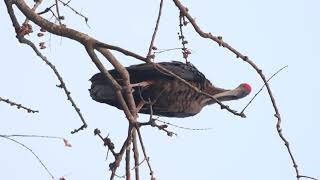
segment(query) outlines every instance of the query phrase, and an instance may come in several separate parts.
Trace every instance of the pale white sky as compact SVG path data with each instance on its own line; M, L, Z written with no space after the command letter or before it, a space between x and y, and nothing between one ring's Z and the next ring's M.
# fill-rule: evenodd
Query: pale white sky
M60 136L68 139L74 147L66 149L60 141L41 139L18 139L37 153L57 179L63 175L68 179L109 179L108 164L114 160L111 156L105 161L106 151L99 139L93 135L94 128L100 128L104 135L109 134L118 149L126 136L127 122L122 112L112 107L92 101L87 90L90 85L88 80L97 70L81 45L73 41L47 34L41 39L37 38L35 32L28 37L37 43L44 40L49 47L42 51L59 70L72 93L73 98L79 106L90 127L73 136L69 132L80 125L79 119L62 91L54 86L59 83L50 68L42 62L29 47L18 43L4 4L0 2L1 21L0 36L2 43L2 55L0 63L0 96L19 102L39 110L40 114L29 114L0 102L0 134L30 134ZM202 0L204 1L183 1L204 31L223 36L224 40L248 56L269 76L285 65L290 66L272 80L271 85L283 119L283 133L288 139L302 174L320 178L320 147L319 94L319 44L320 40L319 11L320 3L316 0L307 0L259 1L249 0L237 1L233 0L219 1ZM236 117L214 105L206 108L196 116L184 119L164 118L160 119L182 126L194 128L213 128L207 131L188 131L171 127L179 136L171 138L154 128L143 128L144 141L157 179L164 180L170 179L201 180L221 179L230 180L264 180L271 179L280 180L295 179L295 173L285 147L278 136L275 128L276 120L269 98L264 90L247 110L247 119ZM90 3L83 0L71 2L72 7L80 10L89 17L89 29L82 19L66 9L61 12L66 18L67 25L107 43L117 45L143 55L147 52L157 13L159 2L154 0L132 1L109 1ZM202 71L213 84L223 88L233 88L244 81L252 85L254 93L261 88L262 82L251 67L235 58L233 54L211 42L200 38L189 25L185 31L189 43L188 47L192 49L191 62ZM0 139L1 152L0 159L0 179L51 179L31 153L17 145L4 139ZM179 12L171 1L165 1L164 9L156 44L159 49L181 47L177 36ZM182 60L180 51L159 54L157 61ZM115 52L115 54L124 65L136 64L141 62ZM232 108L240 110L250 99L252 95L244 99L228 103ZM142 179L149 179L147 167L144 163L141 168ZM119 176L124 174L124 163L118 171ZM34 27L34 31L38 32L40 28ZM141 120L148 116L140 115ZM112 67L106 62L107 68Z

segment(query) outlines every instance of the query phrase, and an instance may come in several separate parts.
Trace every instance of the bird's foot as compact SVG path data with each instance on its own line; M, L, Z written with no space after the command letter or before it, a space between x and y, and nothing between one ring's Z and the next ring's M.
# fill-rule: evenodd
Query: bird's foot
M146 87L154 83L154 81L146 80L147 81L144 81L137 83L129 85L132 87L130 88L137 87Z

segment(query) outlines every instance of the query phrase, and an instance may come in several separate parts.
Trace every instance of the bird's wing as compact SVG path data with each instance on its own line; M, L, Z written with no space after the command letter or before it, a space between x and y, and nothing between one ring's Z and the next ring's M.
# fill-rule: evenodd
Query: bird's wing
M171 75L162 71L155 67L155 65L149 63L145 63L143 64L135 65L127 67L127 69L131 77L131 79L133 79L138 82L140 82L146 80L158 80L169 79L173 79L175 78ZM197 82L201 82L205 81L205 76L194 67L194 65L181 63L181 62L174 61L172 62L165 62L157 63L160 65L170 71L174 73L178 76L185 80L190 81Z
M171 75L167 73L163 72L150 63L142 63L144 64L133 65L125 68L128 70L128 71L130 75L131 83L136 83L148 80L158 80L173 79L175 78ZM175 61L171 62L163 62L157 63L160 65L170 71L174 73L178 76L187 81L189 81L199 83L203 83L206 79L204 75L199 71L191 64L185 64L181 62ZM105 81L105 80L104 76L100 73L96 73L90 80L93 82L101 81ZM121 83L122 79L119 73L114 69L109 71L109 72L117 81Z

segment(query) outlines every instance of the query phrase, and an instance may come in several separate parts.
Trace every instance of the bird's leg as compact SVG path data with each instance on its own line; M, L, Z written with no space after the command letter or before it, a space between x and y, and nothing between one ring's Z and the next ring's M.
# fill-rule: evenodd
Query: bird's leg
M137 87L145 87L150 85L154 83L154 81L148 80L144 81L137 83L129 85L132 87L130 88Z
M143 101L140 101L136 107L136 112L138 113L145 104L146 103L142 100Z

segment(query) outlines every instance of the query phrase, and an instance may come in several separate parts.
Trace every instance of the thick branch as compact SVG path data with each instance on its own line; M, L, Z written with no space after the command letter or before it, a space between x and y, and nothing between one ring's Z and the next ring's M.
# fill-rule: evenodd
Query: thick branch
M118 83L112 76L108 71L103 65L95 53L93 48L91 44L87 44L86 47L87 52L93 62L96 66L104 75L107 79L110 79L111 84L112 84L115 91L116 96L117 100L122 107L124 112L126 116L129 121L133 121L134 118L133 117L131 114L129 109L122 95L121 89L122 89L120 85Z

